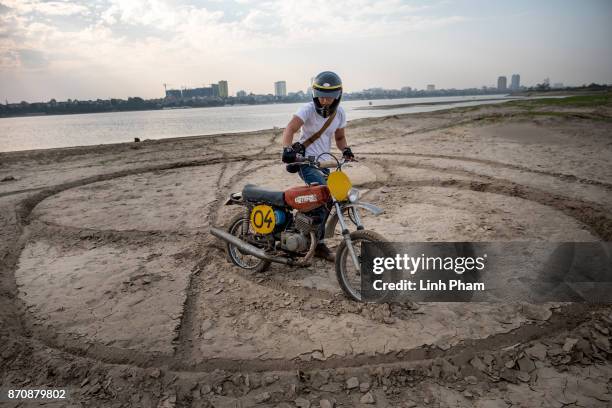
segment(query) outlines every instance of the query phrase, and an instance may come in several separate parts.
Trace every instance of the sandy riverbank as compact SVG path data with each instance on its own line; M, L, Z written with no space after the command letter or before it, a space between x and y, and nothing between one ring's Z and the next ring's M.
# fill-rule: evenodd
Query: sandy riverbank
M436 101L432 102L419 102L399 104L375 105L368 106L355 108L355 110L384 110L404 108L408 107L425 106L448 105L460 104L468 102L472 102L469 100L462 100L458 101L448 101L440 102ZM503 100L499 98L479 99L475 98L471 101L485 102L490 101L498 101ZM509 98L506 100L514 100Z
M361 305L345 300L334 281L332 265L317 261L312 268L275 267L263 274L251 275L230 266L208 227L226 223L232 209L220 205L229 193L250 182L277 189L299 184L295 175L286 173L279 163L281 130L0 154L0 197L1 230L0 297L2 383L25 387L50 385L73 388L74 401L91 406L318 406L327 402L353 406L375 400L376 406L455 406L560 405L605 406L610 402L612 308L576 305L464 304ZM505 104L351 121L346 134L360 162L347 170L367 200L387 210L381 218L365 217L366 226L396 241L612 241L612 106L608 103L522 101Z

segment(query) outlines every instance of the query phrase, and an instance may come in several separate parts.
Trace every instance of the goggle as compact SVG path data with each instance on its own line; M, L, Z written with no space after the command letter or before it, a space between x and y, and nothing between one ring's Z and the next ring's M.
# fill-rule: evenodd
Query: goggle
M319 85L314 83L313 84L312 86L314 90L315 89L325 91L329 91L338 90L342 88L342 85L330 86Z

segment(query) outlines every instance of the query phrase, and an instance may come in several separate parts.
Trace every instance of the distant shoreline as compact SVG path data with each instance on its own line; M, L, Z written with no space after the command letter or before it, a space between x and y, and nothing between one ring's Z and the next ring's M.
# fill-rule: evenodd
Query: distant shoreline
M116 109L91 112L56 112L48 113L42 112L38 113L34 112L19 114L0 114L0 119L34 117L59 116L106 113L116 113L152 111L176 110L189 109L212 108L230 108L236 106L258 106L286 104L305 103L313 99L308 99L308 101L298 101L284 102L247 104L241 103L220 105L202 106L191 106L187 105L175 106L168 106L152 108L130 109ZM486 94L473 94L469 95L435 95L429 96L425 95L393 98L351 98L343 99L343 101L374 101L387 100L429 98L473 97L486 96ZM430 103L417 103L418 105L439 104L437 101ZM508 95L503 93L496 93L492 95ZM491 99L476 99L487 101ZM469 100L464 100L463 102L469 102ZM405 105L394 105L399 107ZM443 104L448 102L439 102Z

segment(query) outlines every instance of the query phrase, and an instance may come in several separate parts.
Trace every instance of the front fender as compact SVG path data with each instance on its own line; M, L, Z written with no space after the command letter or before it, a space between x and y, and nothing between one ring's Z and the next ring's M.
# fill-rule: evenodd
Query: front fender
M376 216L383 214L384 210L372 204L365 202L359 202L355 203L345 202L347 203L340 204L343 214L345 209L352 208L359 209L363 209L371 213ZM335 213L329 217L326 224L325 234L325 238L332 238L334 235L334 231L338 222L338 217L337 213Z
M355 207L358 208L362 208L367 210L376 216L380 215L384 213L384 210L372 204L365 202L358 202L356 203L349 203L341 204L341 209L344 211L345 208Z

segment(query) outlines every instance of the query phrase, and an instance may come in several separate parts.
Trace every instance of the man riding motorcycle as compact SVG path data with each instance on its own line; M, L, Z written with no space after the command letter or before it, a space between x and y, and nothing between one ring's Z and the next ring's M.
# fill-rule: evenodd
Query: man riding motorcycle
M336 145L342 152L345 160L354 160L354 156L347 143L345 134L346 116L344 109L339 106L342 94L342 82L338 75L330 71L325 71L318 74L314 79L312 85L312 101L301 107L294 115L284 130L282 142L283 144L282 161L289 164L295 162L297 155L318 157L330 152L332 135L335 139ZM323 242L325 230L325 223L329 214L329 210L321 206L319 217L321 222L317 231L319 242L314 255L329 261L334 261L334 255ZM315 183L322 185L326 184L326 177L329 173L328 169L321 170L309 165L302 165L295 168L304 182L309 185ZM301 134L298 142L293 143L293 136L301 127Z

